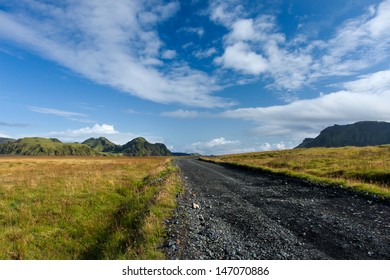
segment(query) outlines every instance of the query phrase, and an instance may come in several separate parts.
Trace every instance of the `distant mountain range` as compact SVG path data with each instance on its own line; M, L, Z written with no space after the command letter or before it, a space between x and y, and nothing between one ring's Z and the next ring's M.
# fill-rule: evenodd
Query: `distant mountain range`
M326 128L315 138L307 138L299 145L295 148L327 147L361 146L372 146L386 144L390 144L390 123L385 122L367 121L363 121L352 124L344 125L336 125Z
M67 156L68 155L91 156L114 154L119 154L127 156L168 156L172 155L165 145L160 143L152 144L141 137L134 139L123 146L114 144L105 137L95 138L91 138L81 143L63 143L59 140L54 138L45 138L33 137L31 138L22 138L17 140L6 138L0 138L0 154L17 155L38 155L42 156L49 155Z

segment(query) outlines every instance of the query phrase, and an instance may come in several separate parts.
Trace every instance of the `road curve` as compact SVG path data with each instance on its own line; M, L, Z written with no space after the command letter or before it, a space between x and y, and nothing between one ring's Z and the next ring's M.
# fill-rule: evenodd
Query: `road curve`
M193 159L183 158L174 161L180 169L186 189L178 198L178 207L174 216L167 224L169 238L165 247L168 257L172 259L390 259L390 204L353 193L347 190L311 183L297 179L276 175L243 171Z

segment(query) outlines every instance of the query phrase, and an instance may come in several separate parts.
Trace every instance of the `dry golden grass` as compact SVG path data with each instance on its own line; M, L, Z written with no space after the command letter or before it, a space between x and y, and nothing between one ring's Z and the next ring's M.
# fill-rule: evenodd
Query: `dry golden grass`
M324 148L298 149L231 155L220 156L215 158L209 158L209 160L217 162L223 162L251 167L313 180L336 184L351 187L361 191L365 191L386 197L390 197L390 145L382 145L384 146L362 147Z
M156 157L143 158L109 157L0 157L0 259L123 259L130 258L137 259L164 258L157 248L163 236L163 224L160 220L166 217L175 205L172 201L179 186L178 177L170 162L170 158ZM163 214L153 219L155 207ZM149 223L159 224L151 230ZM154 236L151 241L147 235Z

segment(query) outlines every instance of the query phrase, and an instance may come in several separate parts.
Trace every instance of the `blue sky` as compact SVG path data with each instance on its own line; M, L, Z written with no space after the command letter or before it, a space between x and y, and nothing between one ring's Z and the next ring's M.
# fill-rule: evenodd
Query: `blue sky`
M55 137L67 142L82 141L90 137L104 136L116 143L123 144L138 136L142 136L152 142L163 142L173 151L221 154L291 148L298 144L306 137L314 137L328 125L352 123L363 120L390 121L390 0L376 1L371 0L349 1L274 0L264 1L227 0L193 1L128 0L103 1L0 0L0 137L18 138L32 136Z

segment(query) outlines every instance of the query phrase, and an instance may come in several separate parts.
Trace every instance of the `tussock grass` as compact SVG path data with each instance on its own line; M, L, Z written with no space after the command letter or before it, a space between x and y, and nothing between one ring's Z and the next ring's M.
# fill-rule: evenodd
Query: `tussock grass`
M382 146L361 147L323 148L297 149L254 153L227 155L211 158L204 158L210 161L228 163L233 165L249 167L306 179L349 187L356 190L371 193L383 197L390 198L390 145L380 145Z
M157 157L144 158L106 157L99 158L83 157L0 157L0 259L161 259L165 257L158 247L164 238L164 221L175 206L175 194L179 191L180 183L177 171L172 165L169 158Z

